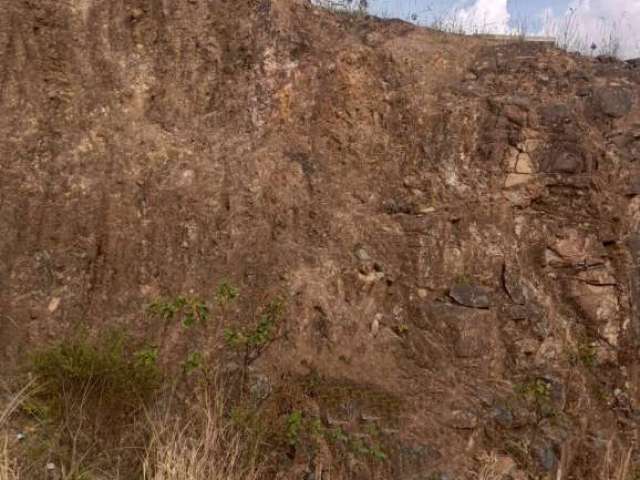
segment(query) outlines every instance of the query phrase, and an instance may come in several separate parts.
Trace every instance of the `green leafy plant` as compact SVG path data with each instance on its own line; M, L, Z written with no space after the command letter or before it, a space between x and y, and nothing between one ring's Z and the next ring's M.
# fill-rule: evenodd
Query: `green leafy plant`
M367 443L363 438L354 438L349 438L349 447L354 453L365 456L370 456L378 460L384 460L388 457L386 455L378 445L372 444Z
M401 323L393 328L393 329L398 335L402 336L407 335L410 329L408 325L403 323Z
M549 383L542 379L535 379L514 386L517 393L527 398L535 400L549 400L551 388Z
M197 352L191 352L183 363L182 366L183 371L185 374L189 374L198 369L202 368L203 362L203 357L201 353L196 351Z
M339 443L341 442L346 443L349 439L348 435L343 431L341 427L337 427L326 431L326 435L329 440L334 443Z
M325 436L332 444L341 444L357 455L368 456L381 461L387 459L387 456L382 449L380 445L370 440L366 442L364 438L348 434L339 427L334 428L323 431ZM370 435L375 436L375 432L370 432Z
M349 444L349 448L355 453L361 455L367 455L369 450L368 447L362 438L350 438Z
M217 289L216 294L216 300L219 305L223 306L228 304L236 299L239 295L239 290L235 287L225 280L220 283Z
M371 456L377 460L382 461L387 459L387 456L381 448L377 445L371 445L373 446L369 447L369 452L368 452Z
M579 341L577 345L574 350L568 352L569 361L572 365L576 365L581 364L587 368L591 368L595 365L597 357L595 348L590 342L584 341Z
M275 330L284 310L284 305L282 301L278 299L271 302L263 311L256 326L249 329L244 329L228 328L224 330L224 337L225 341L229 347L243 354L243 362L246 367L257 359L265 348L274 340Z
M528 403L533 406L540 417L552 417L557 413L553 405L551 397L551 384L547 381L540 378L536 378L515 386L516 393Z
M204 300L198 297L179 296L172 299L159 299L149 305L148 310L152 315L156 315L165 320L171 320L178 317L182 324L186 329L192 326L197 322L204 323L208 320L209 310Z
M293 446L297 445L301 431L303 427L303 416L302 412L298 410L294 410L287 418L286 431L286 435L289 445Z
M158 355L158 348L154 346L150 346L144 348L140 350L135 353L136 361L136 366L142 368L153 368L157 365Z
M318 437L322 436L325 432L325 429L320 419L318 418L313 418L309 423L309 431L312 437Z

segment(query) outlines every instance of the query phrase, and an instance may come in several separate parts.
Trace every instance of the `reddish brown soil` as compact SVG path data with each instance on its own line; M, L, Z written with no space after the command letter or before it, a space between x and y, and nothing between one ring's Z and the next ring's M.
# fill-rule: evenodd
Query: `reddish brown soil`
M393 479L470 478L488 461L481 455L494 452L515 478L537 475L569 479L610 478L630 448L635 462L640 409L639 357L640 303L640 70L621 62L572 56L544 45L487 41L441 34L400 22L336 15L295 0L111 0L1 0L0 31L0 360L14 367L28 349L62 337L79 324L128 328L162 342L168 356L185 349L175 331L160 333L148 326L143 307L156 297L190 293L209 297L223 278L240 288L240 299L224 318L229 325L252 319L267 299L283 295L287 306L282 335L253 365L274 387L313 372L327 385L349 385L328 408L328 421L355 422L378 415L391 449L383 474ZM213 355L219 351L218 325L188 340ZM323 456L311 460L297 452L295 461L318 472ZM305 478L294 468L284 478ZM354 467L352 478L369 478ZM542 388L542 401L530 391Z

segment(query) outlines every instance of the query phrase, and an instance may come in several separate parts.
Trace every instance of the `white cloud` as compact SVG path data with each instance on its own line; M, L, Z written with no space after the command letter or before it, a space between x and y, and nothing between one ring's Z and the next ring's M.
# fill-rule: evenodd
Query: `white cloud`
M538 34L555 37L560 45L570 50L576 50L586 53L591 52L591 45L595 44L594 54L615 54L623 58L640 57L640 0L571 0L569 9L561 15L554 15L551 9L543 10L537 19L513 18L508 9L508 0L474 0L472 4L466 7L454 9L444 16L445 20L444 27L456 31L462 30L468 33L491 33L500 34L519 33L520 29L517 24L522 23L521 27L533 34L531 27L542 24L542 30Z
M624 58L628 58L640 56L640 0L574 0L567 12L560 16L554 17L547 12L544 22L544 34L556 36L561 45L573 50L589 51L592 44L596 45L595 53L615 53Z
M492 33L499 34L508 33L510 29L509 25L510 17L508 9L507 0L477 0L470 6L459 10L455 13L457 22L460 24L463 30L469 33L473 33L477 32L484 33Z

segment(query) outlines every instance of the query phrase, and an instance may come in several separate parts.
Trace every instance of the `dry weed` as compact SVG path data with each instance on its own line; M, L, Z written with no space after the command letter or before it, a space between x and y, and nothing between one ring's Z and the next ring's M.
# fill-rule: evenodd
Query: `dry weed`
M34 383L30 382L18 392L10 397L6 405L0 407L0 480L19 480L20 476L15 460L12 457L10 449L10 435L8 429L8 421L11 416L26 398L30 396L34 390Z
M224 400L221 392L211 395L204 395L199 405L190 412L189 421L185 420L185 415L174 419L170 410L152 412L149 416L151 427L151 437L143 464L143 480L253 480L259 478L258 471L251 457L247 458L240 437L224 414Z

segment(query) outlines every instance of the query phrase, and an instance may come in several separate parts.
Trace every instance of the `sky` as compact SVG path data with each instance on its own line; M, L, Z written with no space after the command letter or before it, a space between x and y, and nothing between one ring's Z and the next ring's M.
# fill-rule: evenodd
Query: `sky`
M383 16L400 18L428 25L435 20L442 20L470 32L495 33L525 32L529 35L553 35L570 50L591 51L591 46L595 44L594 54L615 53L623 58L640 57L640 0L369 0L371 12Z

